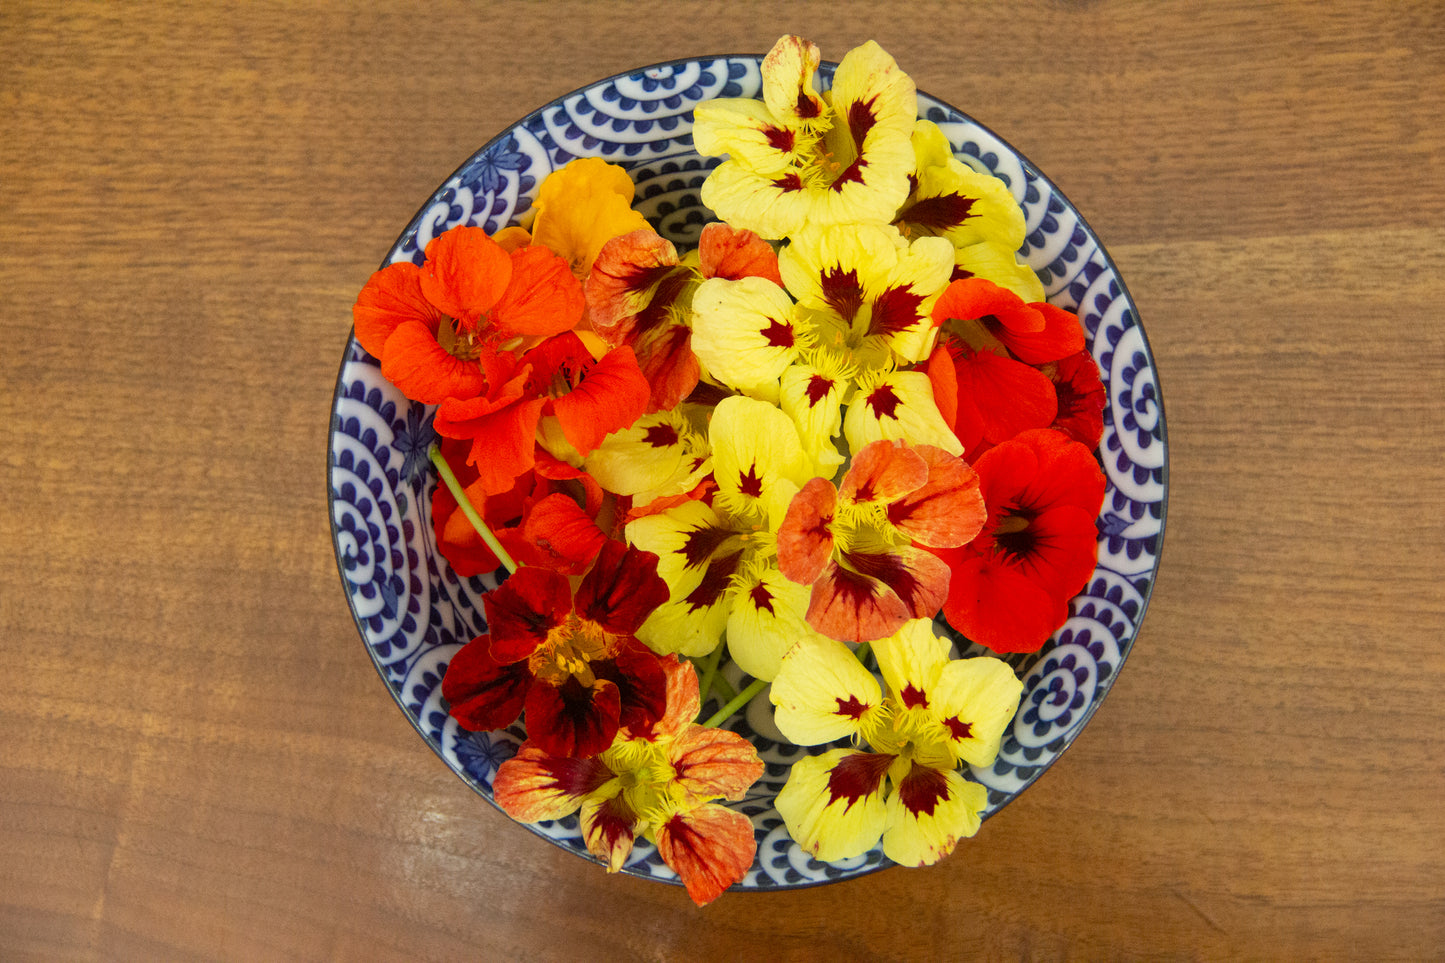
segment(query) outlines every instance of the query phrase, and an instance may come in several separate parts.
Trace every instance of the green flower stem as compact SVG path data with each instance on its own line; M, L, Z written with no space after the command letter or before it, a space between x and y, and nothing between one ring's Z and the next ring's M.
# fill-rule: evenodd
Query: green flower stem
M712 684L713 690L719 693L722 698L729 699L737 697L737 691L727 680L723 674L720 672L714 676Z
M871 644L865 641L859 644L855 651L855 655L859 663L866 667L867 663L867 659L871 652Z
M760 679L755 679L716 713L701 725L705 727L715 727L727 720L740 709L751 701L768 684Z
M699 694L700 704L707 701L716 676L723 646L720 641L715 648L702 659L702 672L699 683Z
M518 568L517 564L499 542L473 506L446 460L440 452L437 444L432 444L428 452L429 458L437 469L439 476L451 493L466 517L510 575Z

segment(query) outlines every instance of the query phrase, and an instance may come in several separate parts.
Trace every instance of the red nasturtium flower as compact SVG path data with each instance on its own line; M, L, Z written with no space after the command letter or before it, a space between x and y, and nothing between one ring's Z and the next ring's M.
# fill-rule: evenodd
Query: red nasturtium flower
M470 443L440 438L440 452L453 467L468 499L506 551L521 565L544 567L569 575L579 575L589 567L607 538L597 519L603 514L604 492L588 475L564 465L549 463L519 476L510 490L490 496L483 491L476 470L463 462ZM448 486L437 484L432 496L432 519L439 550L459 576L472 576L495 571L501 564L459 506Z
M484 388L486 378L478 363L479 354L488 347L520 345L573 328L582 317L585 299L566 262L541 246L527 246L509 252L478 227L462 226L443 233L428 243L421 268L410 262L392 264L372 275L352 308L357 341L381 362L382 373L410 399L434 405L448 398L471 398Z
M876 441L858 450L839 490L827 478L812 478L793 499L777 535L779 569L788 580L813 586L806 620L820 633L847 643L871 641L891 635L910 619L933 617L948 594L949 573L936 556L913 545L941 548L964 545L977 534L985 519L975 471L960 459L930 445L909 446L893 441Z
M485 393L470 399L447 398L438 409L433 424L438 435L472 441L467 460L477 471L483 491L497 495L511 488L516 478L534 467L539 442L552 446L552 454L561 457L569 446L578 463L610 433L627 427L645 412L650 389L629 347L616 348L596 360L575 333L567 332L542 342L518 358L508 352L484 352L480 359L488 380Z
M443 692L453 717L470 730L492 730L511 724L524 708L530 741L552 756L593 756L609 747L621 726L646 734L665 711L666 679L662 659L635 638L636 629L668 596L667 585L656 572L657 557L609 539L574 593L568 578L554 571L523 566L483 599L489 632L468 643L454 656L443 679Z
M1062 431L1092 450L1100 444L1103 428L1103 411L1107 400L1097 364L1088 351L1081 351L1042 367L1042 372L1054 384L1057 400L1057 414L1052 427Z
M1069 599L1082 589L1093 572L1097 555L1096 519L1104 497L1105 480L1089 448L1050 428L1024 432L986 452L975 465L988 515L982 530L974 540L962 547L935 551L951 568L950 588L942 611L950 624L970 639L1000 652L1029 652L1037 650L1067 620Z

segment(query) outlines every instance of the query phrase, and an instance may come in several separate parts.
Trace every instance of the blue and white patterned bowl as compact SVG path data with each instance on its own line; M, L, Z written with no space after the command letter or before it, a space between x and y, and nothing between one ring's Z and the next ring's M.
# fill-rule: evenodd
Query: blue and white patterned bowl
M987 819L1026 788L1070 745L1107 694L1138 632L1157 572L1165 514L1168 470L1164 414L1151 352L1129 296L1104 248L1066 197L1016 150L954 107L920 92L920 115L939 124L960 160L1003 179L1024 209L1029 233L1020 255L1039 273L1051 302L1079 313L1108 391L1100 454L1108 484L1099 520L1099 558L1094 577L1071 605L1071 617L1040 652L1007 658L1024 682L1023 699L994 765L965 773L988 788ZM496 584L490 577L458 579L437 552L429 514L434 477L425 454L433 438L430 407L407 401L380 373L378 365L352 338L347 343L335 391L330 430L329 504L336 556L345 592L368 653L408 720L457 776L490 802L494 774L524 736L520 726L488 734L462 731L446 712L439 685L451 655L484 629L481 597ZM598 156L627 168L638 186L635 205L659 232L684 248L695 246L702 226L713 218L700 202L699 187L717 160L697 156L690 141L692 110L701 101L719 97L760 97L760 56L677 60L609 78L552 102L493 139L449 177L407 225L385 260L421 262L427 242L447 229L466 223L497 232L528 209L544 176L578 156ZM792 761L808 751L779 742L765 697L732 726L750 735L767 764L766 773L738 807L753 820L759 845L756 862L738 888L762 890L793 888L853 877L890 865L879 848L836 865L817 863L792 842L772 804ZM575 817L528 828L589 860ZM677 882L652 846L640 842L624 871L640 876ZM819 83L830 83L834 64L823 64Z

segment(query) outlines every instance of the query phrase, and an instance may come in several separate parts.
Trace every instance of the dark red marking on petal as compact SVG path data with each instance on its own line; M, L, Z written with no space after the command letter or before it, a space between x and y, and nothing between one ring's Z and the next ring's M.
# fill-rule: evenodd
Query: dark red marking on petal
M718 526L707 526L694 529L686 533L681 551L686 560L686 567L694 568L709 560L720 546L735 534L731 529Z
M906 708L927 708L929 703L926 694L910 682L899 694Z
M756 472L756 464L750 466L747 472L741 475L739 482L739 489L742 494L754 498L760 498L762 494L762 483L761 478Z
M795 113L799 118L810 119L819 116L822 108L817 100L809 95L804 91L800 90L795 108Z
M765 610L770 614L775 614L772 602L773 596L764 583L760 582L751 589L749 593L752 604L759 610Z
M956 264L950 276L950 282L960 280L970 279L976 276L973 272L969 271Z
M823 271L820 278L823 297L827 304L845 320L852 321L863 303L863 290L856 271L852 269L843 270L839 267L832 267Z
M615 774L595 756L579 758L550 756L537 761L537 766L545 772L551 782L540 788L579 798L593 792L612 779Z
M596 660L590 664L598 678L606 679L617 686L620 698L619 717L621 722L635 737L648 738L653 734L653 727L665 714L668 682L666 669L662 658L633 637L623 639L621 648L615 658L607 660Z
M875 416L880 419L887 417L897 419L896 411L902 402L890 384L884 383L876 387L866 398L866 402L873 411Z
M764 133L770 147L783 152L790 152L794 149L795 133L787 128L768 127L764 128Z
M815 406L823 400L833 388L835 383L833 379L815 374L809 378L805 391L810 407Z
M768 327L762 329L761 333L771 347L791 348L794 344L794 332L792 326L786 322L770 318Z
M671 309L692 278L689 272L668 267L669 274L661 279L648 303L636 315L633 323L623 339L623 343L634 344L645 334L668 322L672 318Z
M583 685L574 675L559 687L540 683L532 686L525 703L526 723L530 740L546 753L556 756L586 757L601 753L610 746L620 726L621 699L618 687L608 680L598 679L591 686Z
M905 208L900 214L898 219L906 223L923 227L941 233L961 225L969 218L975 216L970 211L976 199L959 194L946 194L938 196L923 198Z
M898 786L899 798L903 806L916 816L932 815L939 803L948 797L948 787L945 774L938 770L915 762L909 773Z
M915 602L923 593L924 587L916 574L911 570L902 556L887 552L872 553L854 552L844 552L842 557L858 574L869 580L875 580L889 587L911 609L917 609Z
M912 326L919 321L922 316L919 308L924 298L908 288L895 288L887 289L875 300L870 321L869 334L886 336L898 333Z
M892 754L858 752L844 756L829 773L828 788L831 803L846 799L848 808L861 799L878 791L884 776L895 758Z
M800 175L796 173L788 173L782 177L773 179L774 185L786 192L790 192L802 190L804 186Z
M669 447L677 444L680 437L677 431L673 426L665 424L657 424L649 427L644 433L643 442L657 448Z
M865 101L855 101L849 106L848 115L848 125L854 143L860 154L866 137L878 121L874 107L876 96Z
M596 560L579 585L575 600L577 615L599 625L607 632L617 635L632 635L655 609L668 600L670 592L666 583L657 573L658 555L625 544L610 538L603 546Z
M855 696L850 694L846 701L840 697L835 697L838 707L833 713L856 720L860 719L869 707Z
M737 569L742 556L742 551L714 560L709 566L699 586L683 599L693 611L709 607L716 603L730 583L731 577Z
M957 717L950 717L942 721L944 725L947 728L952 738L956 740L971 738L971 723L964 722Z

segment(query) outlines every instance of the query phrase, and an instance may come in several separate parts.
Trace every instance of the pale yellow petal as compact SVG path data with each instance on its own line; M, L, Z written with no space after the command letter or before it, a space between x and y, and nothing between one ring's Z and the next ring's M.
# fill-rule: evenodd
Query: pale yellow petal
M793 303L786 291L764 278L746 277L736 280L714 278L704 281L695 294L692 306L692 348L712 377L731 387L750 393L770 384L775 398L777 378L798 356L804 334L798 329L793 316Z
M811 478L811 462L803 451L793 421L777 407L754 399L735 396L722 400L715 409L709 432L713 453L714 477L718 485L718 495L726 509L762 524L776 509L776 495L780 482L787 481L798 487Z
M882 691L877 681L843 643L820 636L802 640L784 656L769 696L776 708L775 723L781 732L797 745L820 745L845 737L857 736L867 727L877 723L883 701Z
M901 866L931 865L951 853L960 839L974 836L981 824L981 811L987 803L987 791L983 786L965 780L955 771L938 771L928 767L915 765L912 772L889 794L886 807L886 827L882 836L884 855Z
M940 674L949 661L950 641L935 634L933 622L929 619L915 619L908 622L893 635L873 642L873 649L886 684L902 705L911 707L925 703L932 695Z
M832 778L838 765L857 765L859 758L873 755L847 749L835 749L817 756L805 757L793 762L786 785L776 796L775 805L793 839L816 859L826 862L851 858L863 854L877 844L886 824L887 810L883 796L886 783L881 777L874 791L855 796L843 790L854 788L860 780Z
M813 85L813 79L821 61L821 52L815 44L800 37L788 35L780 38L766 56L761 66L763 99L770 114L791 128L816 129L827 124L826 104Z
M951 661L943 668L930 692L932 706L949 734L949 744L959 758L970 765L985 766L992 764L997 756L1003 733L1016 713L1023 688L1022 683L1006 663L990 656Z
M792 154L781 147L791 146L793 138L778 136L784 125L763 103L753 99L728 98L702 102L694 109L693 143L698 153L705 156L727 155L736 163L761 175L781 176L793 162Z
M642 416L631 427L609 434L584 460L584 468L605 490L620 495L633 495L662 486L682 468L689 453L686 442L691 432L684 418L675 411L664 411Z
M809 587L792 582L783 577L774 564L749 566L737 588L736 597L727 624L728 652L743 671L756 678L772 682L778 673L784 656L800 640L820 637L805 621L811 591Z
M995 242L984 241L957 249L955 253L956 267L970 276L981 277L1009 290L1029 304L1045 301L1045 292L1037 274L1032 268L1018 260L1015 246L1009 246Z
M845 414L843 429L851 450L856 451L875 440L902 440L914 445L932 445L958 457L964 452L961 443L939 413L927 375L920 371L899 371L873 379L861 386Z
M834 443L842 428L842 397L848 383L842 378L828 375L812 365L799 362L785 370L780 379L780 408L795 424L802 445L812 463L812 474L832 480L845 458Z

